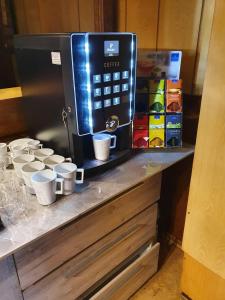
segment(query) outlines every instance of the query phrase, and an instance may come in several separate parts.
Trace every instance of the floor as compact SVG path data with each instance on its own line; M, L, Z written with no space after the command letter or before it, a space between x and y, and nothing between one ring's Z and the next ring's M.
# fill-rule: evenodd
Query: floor
M131 299L134 300L180 300L180 293L179 289L180 281L182 266L182 262L183 254L182 250L178 248L174 248L171 252L170 256L168 258L158 273L143 286Z

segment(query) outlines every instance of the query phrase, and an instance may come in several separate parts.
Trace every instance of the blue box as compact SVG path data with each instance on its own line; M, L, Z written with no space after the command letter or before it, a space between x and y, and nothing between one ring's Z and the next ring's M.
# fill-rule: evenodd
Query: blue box
M166 128L169 129L181 129L182 127L182 115L180 114L175 114L171 115L166 115Z
M182 145L182 133L181 129L166 129L166 147L181 147Z

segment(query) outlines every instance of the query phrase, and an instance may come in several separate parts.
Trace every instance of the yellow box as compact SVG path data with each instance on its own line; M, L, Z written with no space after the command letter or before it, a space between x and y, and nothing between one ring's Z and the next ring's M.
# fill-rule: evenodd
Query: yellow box
M165 133L165 129L149 129L149 148L159 148L164 147L165 137L164 139Z
M149 128L152 129L160 129L165 127L165 116L163 115L150 115L149 120Z

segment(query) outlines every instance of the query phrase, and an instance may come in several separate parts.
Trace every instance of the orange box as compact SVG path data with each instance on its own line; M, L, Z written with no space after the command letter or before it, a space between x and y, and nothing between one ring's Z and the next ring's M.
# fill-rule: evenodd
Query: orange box
M182 112L182 97L181 93L167 93L166 96L166 112L169 112L178 113Z
M179 80L167 80L166 83L166 89L167 93L174 92L180 92L178 91L182 89L182 79Z

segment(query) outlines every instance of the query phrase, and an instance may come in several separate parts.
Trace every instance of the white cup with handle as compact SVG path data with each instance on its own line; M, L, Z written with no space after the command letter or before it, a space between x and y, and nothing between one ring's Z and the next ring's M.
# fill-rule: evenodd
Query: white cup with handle
M24 155L15 156L17 157L13 158L12 162L14 166L15 171L17 176L23 181L22 170L21 172L22 167L26 164L34 161L35 160L35 156L30 154L22 154Z
M44 170L34 173L31 177L31 182L33 187L39 203L42 205L49 205L56 201L56 195L58 194L62 195L63 193L63 185L64 179L62 178L57 178L57 177L56 173L49 169ZM58 183L60 187L61 188L57 189L58 185Z
M37 161L32 161L34 162L27 163L24 165L23 166L21 169L22 176L29 192L32 194L35 194L34 188L33 188L31 180L32 175L39 171L43 170L45 169L45 165L43 162Z
M98 160L103 161L107 161L109 158L110 149L114 149L116 146L116 142L117 138L116 135L112 135L104 133L101 133L93 135L93 142L95 157Z
M46 158L54 154L54 150L49 148L43 148L35 150L34 149L34 154L37 159L41 161L42 161Z
M66 158L60 155L56 155L56 154L45 158L43 161L44 164L48 167L52 169L58 164L62 163L66 161L67 162L72 162L72 159L70 158Z
M29 150L29 152L33 154L34 150L41 149L43 147L43 143L42 145L39 140L32 140L27 143L27 147Z
M64 180L64 190L63 194L66 195L72 194L75 190L75 185L78 184L82 184L84 181L84 169L78 168L77 167L75 164L67 162L65 162L55 166L53 170L57 174L59 178L63 178ZM80 173L81 175L81 179L77 179L77 174Z
M24 145L18 145L11 148L11 157L14 158L20 155L27 154L29 153L27 152L29 152L27 147L24 143Z

